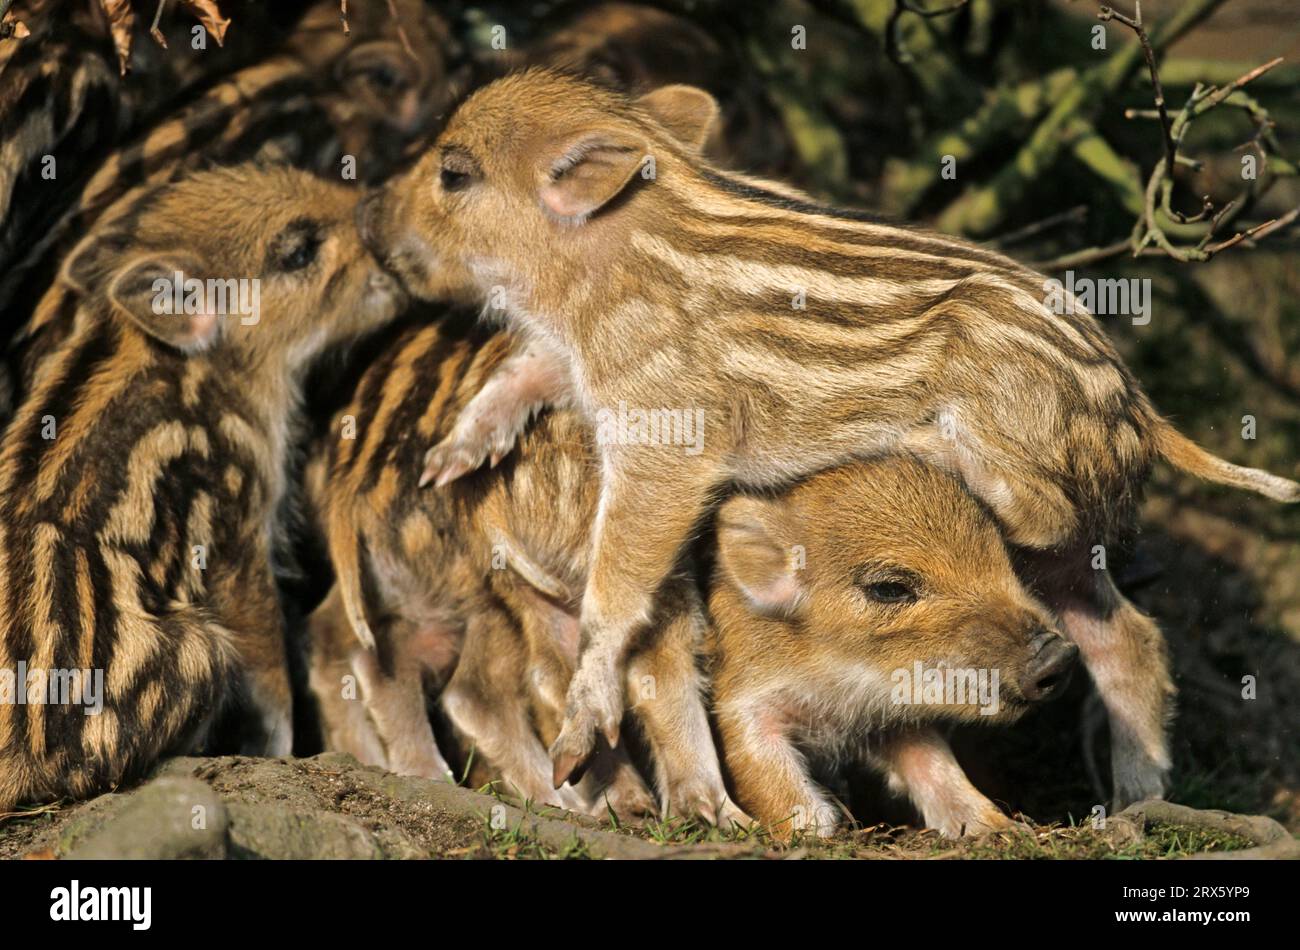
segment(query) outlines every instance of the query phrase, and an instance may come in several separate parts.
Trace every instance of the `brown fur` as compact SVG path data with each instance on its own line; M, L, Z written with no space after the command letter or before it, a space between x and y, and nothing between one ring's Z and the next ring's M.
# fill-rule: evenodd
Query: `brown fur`
M722 750L738 802L747 812L783 832L805 827L825 833L837 824L837 809L813 781L810 762L830 771L864 753L914 800L928 824L952 836L1005 827L1010 823L970 785L934 726L946 721L1010 722L1034 702L1060 693L1075 651L1062 645L1050 614L1019 581L996 524L953 478L908 457L849 464L814 476L776 496L735 496L718 511L718 567L708 604L714 624L712 686ZM894 689L902 673L911 678L916 662L931 669L998 672L997 706L980 707L974 696L920 705L899 704Z
M344 155L354 159L357 178L364 182L381 181L400 165L404 151L429 138L441 122L457 80L453 77L454 49L440 15L413 0L398 4L415 57L405 51L386 5L367 4L354 10L347 37L341 32L338 3L323 0L308 11L278 54L229 75L134 139L93 163L88 155L76 167L90 166L91 172L79 185L41 202L39 226L15 233L11 239L22 242L21 252L0 277L0 304L21 315L37 302L18 343L24 375L69 331L67 289L49 283L46 271L104 216L120 213L150 187L177 179L197 169L252 160L287 163L341 181Z
M13 307L14 268L30 259L31 245L42 240L55 218L113 146L150 127L200 89L248 63L282 39L291 20L278 6L245 0L226 5L226 13L238 23L220 47L210 35L203 51L190 49L193 17L171 5L161 27L172 48L164 50L148 35L149 17L137 17L130 75L121 78L105 16L98 4L64 3L59 0L19 1L12 12L33 31L29 38L0 43L0 235L0 307ZM57 178L43 178L45 156L55 157Z
M86 795L137 775L163 753L189 747L228 697L241 692L257 711L265 735L255 748L286 755L290 748L289 692L280 614L272 567L301 376L320 349L379 325L395 315L401 292L358 243L352 222L356 193L299 172L243 167L204 173L155 191L124 219L114 219L87 237L70 257L61 276L78 301L74 332L50 354L7 429L0 467L0 669L94 669L104 674L103 710L94 716L74 704L0 704L0 811L21 800ZM260 279L260 321L206 312L172 315L157 312L155 280L170 280L176 270L196 279Z
M582 513L593 510L597 494L589 470L590 447L573 413L549 413L523 440L528 450L499 471L459 483L444 494L414 492L426 441L444 436L463 408L517 347L508 335L473 329L463 317L407 331L375 360L348 407L337 417L315 488L337 576L337 589L312 618L313 682L336 747L364 754L372 735L386 765L432 775L446 774L446 765L423 716L421 680L402 671L419 667L440 691L440 701L455 727L517 795L603 815L607 806L626 816L654 810L654 802L622 752L599 755L579 787L554 789L544 744L559 732L564 696L577 655L576 593L584 584L587 527ZM666 702L664 714L641 717L656 758L661 795L667 810L710 817L731 814L706 726L690 738L706 745L704 766L698 749L683 750ZM664 621L667 632L641 665L693 657L702 629L699 604L688 599ZM343 679L370 662L378 665L361 692L368 722L342 694ZM682 714L706 723L697 681L680 678ZM346 622L375 652L339 642L337 630ZM457 657L453 672L419 657L433 652ZM420 752L405 746L400 736L418 732ZM384 710L401 706L406 717L385 716ZM430 637L444 643L436 652L427 648ZM652 675L634 664L633 676Z
M927 822L954 836L1011 824L967 780L931 723L947 720L1010 722L1028 707L1024 684L1044 646L1058 641L1050 616L1017 579L996 525L952 478L909 459L853 464L819 475L775 497L734 497L719 513L719 565L708 601L716 632L709 636L702 618L669 613L645 649L634 649L627 679L634 715L649 731L667 811L703 814L711 820L744 820L712 778L678 771L701 756L698 653L707 651L724 753L739 804L781 834L798 827L828 833L838 818L802 758L808 752L832 770L865 751L916 802ZM356 425L355 438L332 438L313 480L339 570L338 585L312 618L312 678L331 746L391 769L439 776L447 770L427 725L421 671L444 683L443 708L512 789L529 798L577 808L567 786L553 793L540 740L553 739L576 654L579 596L590 561L589 526L597 504L594 446L575 411L550 412L524 436L519 452L501 466L431 495L409 492L424 439L440 435L480 388L499 378L510 340L453 323L408 330L379 356L335 426ZM919 662L1001 673L998 714L982 715L975 705L897 706L891 702L890 674ZM915 603L877 604L868 593L872 584L900 578L918 596ZM355 599L357 624L377 640L377 654L360 647L343 604L346 589ZM693 603L693 583L675 583L665 603ZM444 642L438 651L421 645L420 629Z
M949 238L804 203L710 168L698 154L718 111L707 93L668 86L634 100L546 70L529 70L481 89L456 112L431 152L363 216L364 235L416 293L432 296L471 285L569 375L577 405L591 425L624 407L704 412L709 432L698 455L640 441L601 446L603 484L592 573L583 601L583 660L570 688L566 726L552 753L563 764L582 760L598 730L615 739L624 704L620 686L629 645L651 617L658 589L709 506L731 485L778 486L848 458L905 450L958 475L995 514L1011 543L1039 552L1043 591L1080 645L1111 713L1116 803L1160 793L1168 764L1166 666L1159 631L1088 564L1090 546L1111 544L1127 532L1148 470L1163 455L1201 475L1223 481L1225 468L1176 449L1178 438L1154 410L1096 321L1082 309L1058 316L1046 309L1043 277L999 254ZM1284 501L1300 497L1300 485L1234 466L1231 478ZM1103 674L1122 660L1136 664L1124 676Z

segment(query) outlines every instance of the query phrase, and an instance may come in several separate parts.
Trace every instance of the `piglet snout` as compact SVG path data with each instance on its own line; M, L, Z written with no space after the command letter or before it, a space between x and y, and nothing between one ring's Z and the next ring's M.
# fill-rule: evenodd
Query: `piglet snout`
M1036 702L1054 698L1063 692L1068 683L1079 652L1076 645L1053 633L1045 631L1036 636L1030 645L1031 657L1021 678L1020 685L1022 693L1028 700Z

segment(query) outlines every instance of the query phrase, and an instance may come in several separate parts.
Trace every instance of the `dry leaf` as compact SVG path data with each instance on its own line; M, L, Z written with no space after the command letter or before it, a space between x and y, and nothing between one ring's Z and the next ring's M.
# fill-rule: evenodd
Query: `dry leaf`
M222 16L216 0L180 0L181 4L189 9L198 18L205 28L214 38L219 46L223 45L225 33L231 21Z
M119 64L120 74L125 76L129 68L135 16L128 0L98 0L108 20Z

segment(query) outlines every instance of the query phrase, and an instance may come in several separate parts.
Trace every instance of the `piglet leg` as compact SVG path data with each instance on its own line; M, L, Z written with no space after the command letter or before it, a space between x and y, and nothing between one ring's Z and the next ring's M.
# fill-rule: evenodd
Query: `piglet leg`
M568 367L556 353L538 343L527 343L504 360L459 415L450 434L426 453L425 466L419 484L423 486L431 482L441 487L480 467L489 458L493 467L511 451L531 419L544 407L565 405L571 389Z
M933 728L924 727L897 732L881 737L870 757L885 771L891 790L908 796L920 812L927 827L935 828L948 838L977 835L1014 828L1016 824L974 787L957 761L947 741Z

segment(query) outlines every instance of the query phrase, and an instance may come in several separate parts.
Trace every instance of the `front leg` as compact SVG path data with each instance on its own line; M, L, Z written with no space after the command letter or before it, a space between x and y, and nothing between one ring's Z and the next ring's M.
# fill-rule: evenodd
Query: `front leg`
M946 837L955 838L1011 829L1017 825L974 787L957 761L948 742L932 727L904 729L882 737L870 757L885 771L891 790L908 796L920 812L927 827L939 830Z
M768 696L729 697L724 695L718 697L718 725L725 761L739 804L779 839L789 840L795 832L810 832L824 837L832 835L840 821L840 810L810 776L805 759L790 739L790 724L783 714L781 703Z
M579 666L567 689L564 725L551 750L557 788L592 752L597 729L616 747L624 708L624 672L633 636L651 623L657 593L673 568L689 536L703 518L724 473L708 455L677 455L669 446L602 446L602 493L593 532L593 558L582 605Z
M511 451L531 419L544 407L557 408L568 404L572 388L568 364L562 355L537 341L520 343L518 349L501 363L458 416L451 432L426 454L424 470L419 481L421 488L432 480L439 488L477 469L489 458L493 468Z

